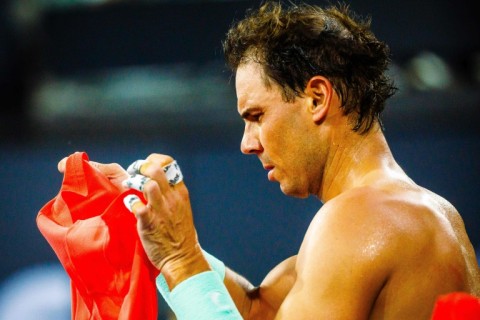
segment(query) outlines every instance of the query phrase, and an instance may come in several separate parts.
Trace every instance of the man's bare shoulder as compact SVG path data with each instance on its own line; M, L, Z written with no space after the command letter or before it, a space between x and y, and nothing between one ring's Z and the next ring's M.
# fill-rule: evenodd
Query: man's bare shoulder
M349 260L356 265L357 269L364 267L366 271L375 269L379 283L391 273L398 261L396 257L399 253L412 247L412 243L426 242L420 226L418 214L418 205L389 190L367 186L353 189L345 192L325 203L315 216L310 225L303 242L299 255L299 261L303 262L303 255L307 256L309 260L316 256L319 260L324 259L331 261L344 261ZM332 263L332 268L340 267Z
M461 219L451 204L417 185L394 184L387 187L365 186L347 191L325 203L311 222L297 259L297 272L303 283L310 281L319 285L311 290L321 299L333 304L342 304L339 300L332 301L335 296L360 303L349 307L355 307L355 314L366 314L370 311L371 319L386 319L409 318L428 318L436 298L439 294L455 291L475 292L475 283L478 278L478 270L468 266L473 259L470 253L471 246L464 230L454 224L460 224ZM361 306L372 306L366 311ZM416 294L412 295L411 288L415 288Z
M299 282L308 289L309 295L315 297L315 301L321 301L327 306L338 306L334 313L349 310L350 314L367 317L376 301L379 294L402 262L398 258L398 254L404 250L409 251L415 241L411 239L412 234L408 227L414 223L400 218L402 204L385 191L362 187L345 193L325 203L313 219L308 229L297 258L297 271ZM349 302L348 306L344 304L345 300Z
M400 240L410 238L414 235L419 237L432 220L444 220L443 215L439 213L431 201L426 198L424 193L413 189L400 188L396 190L367 186L363 186L343 193L324 204L312 221L312 225L321 224L338 234L342 234L345 240L351 238L356 243L363 238L380 240ZM390 241L389 246L393 245Z
M415 185L397 184L388 187L364 186L347 191L329 201L321 208L312 222L312 227L318 224L339 236L341 235L343 240L349 242L353 249L358 246L361 254L365 247L375 248L377 254L387 254L391 252L396 255L400 253L406 254L409 250L413 255L415 250L420 253L422 245L428 246L432 244L431 240L440 234L444 239L443 243L457 242L456 225L461 224L461 219L454 207L445 200L429 191Z

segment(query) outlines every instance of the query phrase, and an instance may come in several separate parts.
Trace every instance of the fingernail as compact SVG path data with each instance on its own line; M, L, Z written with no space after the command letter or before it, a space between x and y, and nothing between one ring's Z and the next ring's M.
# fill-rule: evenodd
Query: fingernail
M139 174L137 174L123 181L122 184L125 188L130 188L138 190L143 192L144 189L144 185L151 179L147 177Z
M139 201L141 202L140 198L138 196L134 195L126 195L123 200L124 204L129 211L133 213L133 204Z
M147 162L148 161L144 160L140 159L141 160L137 160L130 165L127 169L127 172L131 175L141 174L140 173L140 169L143 164Z

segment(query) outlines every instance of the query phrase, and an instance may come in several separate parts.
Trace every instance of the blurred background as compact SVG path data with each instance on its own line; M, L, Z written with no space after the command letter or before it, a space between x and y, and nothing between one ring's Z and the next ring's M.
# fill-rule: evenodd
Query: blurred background
M259 1L63 0L5 0L0 2L0 160L1 193L0 212L0 319L70 319L68 280L54 253L37 229L35 218L42 205L57 195L62 179L55 166L60 159L76 151L86 151L92 160L119 163L124 166L153 152L172 154L180 163L190 190L198 233L203 247L256 284L280 261L296 253L310 220L322 204L316 199L292 199L284 196L276 184L268 183L265 172L255 157L244 157L239 150L243 124L237 114L233 80L223 61L221 42L231 22L244 16L246 8L258 6ZM480 21L474 9L474 1L347 0L354 12L372 17L375 34L390 45L393 56L391 74L401 91L389 101L384 117L387 136L396 159L416 182L445 197L454 204L463 216L468 233L478 253L480 246L480 216L479 212L480 168L478 161L480 146ZM161 303L159 319L168 319L168 309ZM324 1L307 1L312 4L325 5Z

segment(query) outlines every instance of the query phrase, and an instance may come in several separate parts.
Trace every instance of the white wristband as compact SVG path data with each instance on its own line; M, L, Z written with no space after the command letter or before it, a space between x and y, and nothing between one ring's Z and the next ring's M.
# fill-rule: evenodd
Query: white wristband
M240 320L242 318L225 286L217 273L213 271L207 271L195 275L183 281L173 289L170 296L171 300L171 306L178 320Z

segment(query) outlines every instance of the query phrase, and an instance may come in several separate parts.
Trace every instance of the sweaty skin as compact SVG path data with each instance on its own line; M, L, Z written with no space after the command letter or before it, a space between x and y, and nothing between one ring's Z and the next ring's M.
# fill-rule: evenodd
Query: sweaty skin
M403 319L428 320L438 295L460 290L480 297L480 273L473 249L460 216L454 207L443 198L415 184L396 163L378 124L364 135L352 132L350 119L342 114L339 99L328 80L320 76L313 77L307 84L304 94L291 102L284 102L280 88L273 83L266 87L261 69L256 63L246 62L236 70L236 87L239 113L246 123L241 146L241 152L257 156L268 173L268 179L279 183L281 190L287 195L298 197L317 196L324 204L312 220L297 255L283 261L268 274L258 288L230 269L226 271L225 284L244 319L330 319ZM139 203L133 210L137 217L140 237L149 258L162 271L171 289L185 279L210 268L202 254L193 222L188 190L183 182L170 187L161 167L173 160L166 155L151 154L140 172L151 179L145 186L146 205ZM122 189L121 182L128 174L116 164L94 164Z
M462 291L480 296L480 275L473 248L466 233L463 222L455 208L443 198L415 184L396 163L378 125L365 135L360 135L352 131L349 119L341 114L339 100L328 81L320 77L312 78L303 96L290 103L284 102L279 88L275 84L265 88L261 69L254 63L246 63L238 68L236 76L238 111L245 121L245 130L241 148L244 153L256 155L268 171L269 180L278 181L283 192L289 195L302 197L313 194L324 202L309 227L297 256L286 260L273 270L257 289L232 272L228 272L226 283L245 319L429 319L438 295L454 291Z

